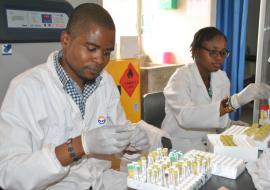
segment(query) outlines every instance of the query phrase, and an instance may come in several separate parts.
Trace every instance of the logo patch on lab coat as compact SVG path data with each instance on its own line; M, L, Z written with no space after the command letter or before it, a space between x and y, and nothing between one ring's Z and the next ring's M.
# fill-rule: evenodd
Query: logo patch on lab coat
M105 117L103 116L98 116L98 123L100 124L104 124L106 121Z

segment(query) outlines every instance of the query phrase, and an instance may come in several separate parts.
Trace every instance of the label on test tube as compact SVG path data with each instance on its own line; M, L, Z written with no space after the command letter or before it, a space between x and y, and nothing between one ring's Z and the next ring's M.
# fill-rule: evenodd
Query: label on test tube
M265 120L269 118L268 113L269 109L269 105L261 105L260 108L260 118L264 124Z

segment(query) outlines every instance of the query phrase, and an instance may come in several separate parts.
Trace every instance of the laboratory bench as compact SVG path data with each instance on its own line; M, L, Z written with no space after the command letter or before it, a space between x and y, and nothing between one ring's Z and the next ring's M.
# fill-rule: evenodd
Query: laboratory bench
M252 179L247 170L246 170L236 179L230 179L213 175L212 176L210 179L200 190L216 190L222 186L223 186L229 189L230 190L256 190L256 189L253 183Z

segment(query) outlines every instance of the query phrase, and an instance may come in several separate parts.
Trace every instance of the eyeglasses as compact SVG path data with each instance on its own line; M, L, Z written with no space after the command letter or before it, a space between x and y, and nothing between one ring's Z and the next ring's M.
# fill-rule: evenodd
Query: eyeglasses
M205 50L208 51L210 57L214 58L218 57L219 54L222 58L226 58L230 55L230 51L227 49L222 49L221 51L215 50L211 50L202 46L200 48Z

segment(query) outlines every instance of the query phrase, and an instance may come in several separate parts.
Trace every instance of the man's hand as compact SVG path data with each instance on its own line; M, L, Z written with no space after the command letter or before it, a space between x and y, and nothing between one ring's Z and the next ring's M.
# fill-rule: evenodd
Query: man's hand
M130 143L131 147L135 148L137 150L148 150L149 146L150 148L149 141L146 131L141 126L137 125L135 128L135 129L131 138Z
M82 133L82 143L85 154L114 154L122 152L129 144L130 143L130 139L133 133L134 130L135 129L129 126L122 126L112 125L110 126L104 126L89 130Z

